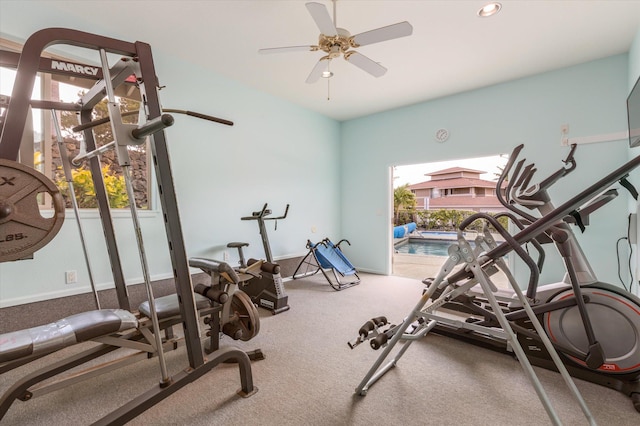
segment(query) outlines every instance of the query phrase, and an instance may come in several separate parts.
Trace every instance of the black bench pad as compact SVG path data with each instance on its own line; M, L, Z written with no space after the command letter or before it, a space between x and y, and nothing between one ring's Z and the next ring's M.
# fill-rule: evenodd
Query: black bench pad
M164 319L181 314L180 313L177 294L171 294L163 297L155 298L155 306L158 318L159 319ZM200 310L205 309L211 306L211 301L206 297L197 293L193 293L196 304L196 309ZM140 313L150 319L151 313L148 301L144 301L138 308Z
M12 332L0 335L0 362L12 361L26 356L47 354L71 345L102 336L137 327L138 323L136 317L129 311L118 309L102 309L104 310L89 311L70 316L49 324Z

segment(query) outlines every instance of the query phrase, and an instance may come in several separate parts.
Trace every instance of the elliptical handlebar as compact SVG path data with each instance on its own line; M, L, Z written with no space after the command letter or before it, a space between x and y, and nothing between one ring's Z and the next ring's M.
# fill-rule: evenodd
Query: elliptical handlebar
M459 228L460 231L464 231L471 223L480 218L488 221L504 239L506 244L510 246L527 266L530 271L529 282L527 288L527 296L533 299L537 291L540 272L538 265L529 254L515 239L507 230L500 225L496 218L486 213L479 212L468 217L460 223ZM453 278L451 282L456 282Z
M571 144L571 149L566 158L563 160L564 166L536 184L530 185L530 182L537 171L534 162L524 166L526 159L522 159L516 163L519 155L525 145L521 144L514 148L511 155L500 176L496 185L496 194L502 205L526 219L532 221L536 221L535 217L523 211L515 206L516 203L522 206L530 208L534 208L545 203L548 197L545 191L554 184L561 178L573 171L576 167L576 162L574 156L576 148L576 144ZM514 166L516 164L511 178L505 192L506 200L503 196L500 190L504 182Z
M576 168L576 162L574 157L574 153L576 149L577 145L572 143L571 149L566 159L561 161L566 165L561 168L542 181L538 184L531 187L525 190L522 190L522 193L528 192L527 196L533 196L537 193L541 191L545 190L549 188L561 178L565 176L571 172Z
M519 209L512 204L512 200L509 194L511 193L515 184L518 180L522 181L522 177L516 180L516 177L520 175L520 172L525 161L524 159L520 160L516 165L513 175L513 179L510 179L505 192L507 199L503 196L501 189L511 170L516 162L521 151L524 147L524 144L520 144L514 148L501 174L500 175L496 184L496 195L499 201L504 207L513 212L530 221L536 221L535 217Z
M524 148L524 144L520 144L514 148L504 168L497 181L496 186L496 195L500 203L506 208L510 210L512 209L510 204L508 200L503 197L501 189L504 182L508 176L520 152ZM511 182L509 182L506 193L508 194ZM521 167L520 163L517 168Z
M547 197L545 191L563 177L567 175L576 168L576 162L574 157L574 153L576 149L576 144L572 144L571 149L565 160L562 160L564 166L536 184L529 186L530 181L537 170L533 163L525 168L522 179L518 179L520 184L513 198L521 204L525 205L529 203L534 204L539 204L544 202Z

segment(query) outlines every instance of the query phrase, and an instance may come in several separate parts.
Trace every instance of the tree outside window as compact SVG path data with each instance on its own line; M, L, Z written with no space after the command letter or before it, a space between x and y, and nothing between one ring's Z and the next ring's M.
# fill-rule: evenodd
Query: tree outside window
M413 221L413 215L415 214L416 200L415 194L408 188L409 184L405 184L394 189L394 225L402 225Z
M56 137L49 111L33 109L33 146L26 150L21 149L21 162L32 166L53 180L60 189L65 199L67 207L71 207L68 190ZM32 99L68 102L76 102L87 88L91 87L95 82L89 80L75 79L78 85L66 83L64 77L41 73L38 76ZM114 150L108 150L100 156L105 185L112 208L128 208L129 202L124 182L123 171L119 165ZM149 169L147 158L147 143L129 148L132 180L137 208L150 209L149 187L148 183ZM73 169L72 175L76 197L80 208L97 208L95 193L88 165L82 165ZM56 112L61 127L64 143L70 158L74 158L78 154L83 136L81 132L73 132L72 128L79 124L78 118L75 112L67 111ZM117 99L125 123L137 123L140 102L126 97L121 97ZM1 68L0 93L11 96L16 71L6 68ZM107 123L92 128L97 146L101 146L113 140L111 125ZM92 120L108 117L107 103L106 98L94 108ZM43 198L40 206L46 209L51 207L48 200ZM33 163L28 159L32 154ZM4 46L0 40L0 50ZM134 96L139 92L134 90Z
M123 208L128 207L129 203L122 170L118 163L115 150L109 150L101 155L102 168L105 185L109 199L111 208ZM132 179L137 208L149 208L148 185L147 150L145 145L129 147ZM79 208L97 208L97 202L90 172L86 164L72 170L73 184ZM59 113L59 120L67 152L72 159L78 154L82 139L82 134L72 132L72 128L79 123L75 112L63 111ZM53 177L54 182L60 187L67 203L67 207L71 207L66 179L62 166L62 161L57 143L51 143L51 158ZM124 123L135 124L138 118L139 101L120 97L119 102ZM93 130L96 145L101 146L114 140L110 123L97 125ZM94 108L93 121L108 117L107 101L103 100Z

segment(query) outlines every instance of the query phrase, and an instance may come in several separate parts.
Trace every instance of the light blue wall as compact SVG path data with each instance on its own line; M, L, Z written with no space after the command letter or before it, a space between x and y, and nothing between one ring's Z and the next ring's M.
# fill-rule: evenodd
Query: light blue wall
M274 229L274 222L267 222L273 256L278 258L304 254L307 239L340 234L339 198L340 188L339 151L340 123L176 59L155 48L152 40L144 40L152 45L156 70L162 86L167 86L159 93L164 107L196 111L231 120L235 123L233 128L176 114L175 125L167 130L173 173L188 256L209 256L220 260L229 241L245 241L251 243L247 255L253 257L265 257L256 221L240 221L268 202L275 216L283 213L287 203L291 205L289 216ZM90 288L73 213L69 210L62 230L54 240L35 254L34 260L0 264L0 307L87 292ZM87 28L82 23L59 14L41 1L35 9L30 2L2 2L0 9L0 28L4 37L23 42L34 31L49 27L65 27L116 37L105 28ZM144 212L142 219L143 234L153 279L172 277L162 218L158 212ZM113 286L99 221L95 213L87 213L83 223L87 232L96 281L100 289ZM131 222L128 213L117 213L115 220L127 283L136 283L142 280ZM78 270L79 284L63 284L67 270ZM238 259L235 253L230 251L231 263Z
M167 130L178 199L188 255L220 257L227 241L248 240L253 250L248 255L261 256L261 244L255 222L243 222L239 218L259 209L267 201L277 215L291 203L290 218L268 229L275 258L304 253L304 241L321 237L348 238L353 245L344 247L349 258L360 270L390 274L391 229L391 166L508 153L518 143L526 143L525 156L538 165L541 174L558 168L568 149L560 146L560 124L569 123L571 137L618 132L626 128L625 101L632 75L640 74L640 34L635 40L630 55L619 56L341 123L339 123L168 56L151 40L160 81L166 88L160 93L164 107L199 111L234 121L236 126L226 127L176 115L176 124ZM89 291L74 219L70 212L61 233L32 260L0 265L0 307ZM596 214L587 234L579 236L601 279L616 283L615 240L626 233L627 195L621 197ZM37 9L31 2L0 2L0 29L2 35L21 42L38 29L56 26L72 28L114 37L108 26L88 28L82 21L60 14L39 1ZM580 146L577 154L578 170L564 180L551 194L559 199L566 199L627 159L630 151L624 142ZM142 217L153 278L171 277L162 223L157 213L151 212ZM91 213L85 221L100 288L112 286L98 221ZM140 273L127 213L115 218L128 282L140 282ZM434 141L434 131L444 127L452 133L448 142L440 144ZM64 285L64 272L68 270L79 271L80 284ZM549 276L556 280L561 267L557 262L546 269Z
M350 259L360 268L385 274L390 272L392 200L389 170L391 166L509 153L519 143L525 144L524 156L537 164L539 177L559 168L569 149L560 145L560 126L565 123L569 124L571 137L587 136L620 132L626 130L627 55L621 55L420 104L382 113L342 123L342 228L344 236L351 239L352 246L347 248ZM594 215L587 233L579 236L599 277L611 282L617 282L615 248L616 239L626 234L627 193L621 191L622 196ZM556 200L564 201L627 160L627 141L581 145L576 154L578 169L552 189L551 194ZM562 275L562 264L549 261L541 282L558 280ZM444 143L437 143L433 135L439 127L448 129L451 137Z
M630 92L640 77L640 29L639 29L631 45L628 55L628 92ZM635 255L632 259L632 267L634 271L636 294L640 294L639 282L640 274L640 254L637 242L640 235L640 221L636 215L636 244L633 245ZM629 213L637 213L640 209L640 203L629 196ZM640 170L636 169L630 173L630 181L636 182L640 182ZM629 161L640 154L640 149L636 147L628 149Z
M636 82L640 76L640 29L639 29L630 48L628 56L629 56L629 70L628 77L629 91L631 90Z

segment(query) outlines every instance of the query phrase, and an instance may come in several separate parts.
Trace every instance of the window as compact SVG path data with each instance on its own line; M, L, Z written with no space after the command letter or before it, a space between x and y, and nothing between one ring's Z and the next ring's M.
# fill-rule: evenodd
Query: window
M32 112L33 120L33 146L21 146L20 155L20 162L32 166L53 180L63 193L68 208L72 206L69 191L69 186L62 167L62 160L52 117L50 111L33 108ZM39 73L31 99L37 99L74 103L96 82L90 79L43 73ZM128 148L130 158L132 183L137 207L143 209L150 209L150 199L148 179L150 172L147 151L147 143ZM112 208L124 208L129 206L122 168L118 164L115 151L111 149L100 155L104 181ZM72 169L72 184L80 208L97 208L93 184L87 161ZM60 125L64 146L70 158L74 158L80 151L83 140L83 132L75 132L71 129L79 124L77 114L69 111L56 111L57 121ZM137 123L140 102L135 97L140 93L136 90L129 90L128 97L122 96L117 98L125 123ZM2 66L0 70L0 94L11 96L16 73L15 69ZM97 146L101 146L113 140L111 125L107 123L92 128ZM108 117L106 100L102 100L93 110L93 120ZM0 51L17 51L20 47L0 39ZM42 199L41 204L43 208L51 208L50 200Z

